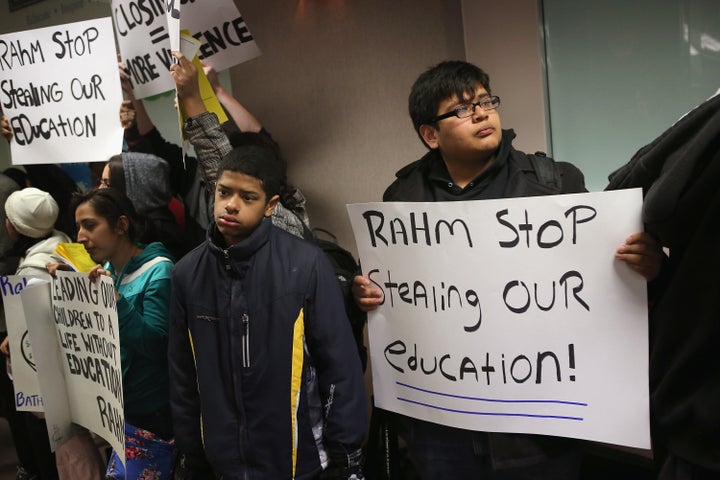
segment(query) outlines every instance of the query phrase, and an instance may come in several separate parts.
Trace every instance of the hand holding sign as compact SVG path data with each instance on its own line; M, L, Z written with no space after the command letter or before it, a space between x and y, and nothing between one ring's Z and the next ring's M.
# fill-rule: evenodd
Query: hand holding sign
M665 256L659 243L649 234L645 232L641 232L630 235L627 239L625 243L618 248L615 257L619 260L626 262L628 266L642 276L648 281L652 281L659 275Z
M173 56L177 59L177 63L173 64L170 68L170 73L175 83L177 91L178 98L182 103L187 116L194 116L206 111L206 109L200 94L197 68L182 52L174 51Z
M372 284L368 278L361 276L355 276L353 280L352 289L354 299L358 307L364 312L369 312L376 309L383 301L383 292Z
M11 127L7 117L3 116L2 115L2 119L0 121L2 131L2 135L9 143L12 139L13 135Z

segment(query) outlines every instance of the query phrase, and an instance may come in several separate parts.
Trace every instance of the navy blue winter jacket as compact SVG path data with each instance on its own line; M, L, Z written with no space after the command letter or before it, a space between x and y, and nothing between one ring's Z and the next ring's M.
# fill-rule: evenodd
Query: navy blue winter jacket
M205 455L215 470L226 478L265 479L314 479L327 464L329 448L357 449L361 446L367 426L365 397L362 371L337 280L328 261L316 246L272 226L266 218L249 238L224 250L219 245L215 226L211 225L207 241L185 256L174 270L169 349L171 400L177 447L184 453Z

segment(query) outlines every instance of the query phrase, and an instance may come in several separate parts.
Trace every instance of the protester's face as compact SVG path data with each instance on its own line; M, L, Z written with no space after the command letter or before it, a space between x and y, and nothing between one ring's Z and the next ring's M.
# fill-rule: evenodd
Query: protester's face
M106 188L110 187L110 168L109 163L106 163L103 169L101 176L100 185L99 183L98 188Z
M279 198L276 194L268 201L260 180L254 177L242 173L225 170L218 179L215 192L214 220L228 247L247 238L257 227L265 217L269 217L277 204Z
M493 158L500 144L502 135L500 118L497 110L486 111L479 107L475 107L473 115L463 119L452 116L437 122L437 128L430 126L422 126L425 140L431 148L439 148L440 152L446 160L463 161L469 161ZM467 96L461 99L456 96L447 99L440 103L437 115L452 111L462 103L470 103L479 101L490 96L482 86L478 86L474 97Z
M77 241L85 246L86 249L95 262L101 263L112 258L118 247L120 238L123 234L121 226L111 227L106 218L97 215L90 202L86 202L79 205L75 212L76 223L78 230L77 237Z

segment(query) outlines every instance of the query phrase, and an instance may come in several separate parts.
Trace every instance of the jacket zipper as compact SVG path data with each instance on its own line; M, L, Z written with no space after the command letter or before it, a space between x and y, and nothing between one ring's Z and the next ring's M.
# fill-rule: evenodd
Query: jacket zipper
M242 359L244 368L250 368L250 352L249 329L249 316L246 312L242 316Z
M241 318L242 322L242 367L249 367L249 317L247 313L243 313ZM238 414L241 420L239 430L239 452L243 465L247 466L246 454L244 444L245 421L244 416L244 411L241 406L238 410ZM228 249L224 249L223 254L225 265L225 270L229 273L232 269L232 263ZM235 322L229 321L230 331L231 351L233 350L234 330ZM233 378L235 390L237 394L237 386L241 380L238 377L238 373L233 367ZM250 475L246 467L243 470L243 479L248 480ZM230 303L230 314L232 317L233 294L231 288Z
M226 248L223 252L225 264L225 269L226 271L230 271L231 269L231 261L229 253L227 249Z

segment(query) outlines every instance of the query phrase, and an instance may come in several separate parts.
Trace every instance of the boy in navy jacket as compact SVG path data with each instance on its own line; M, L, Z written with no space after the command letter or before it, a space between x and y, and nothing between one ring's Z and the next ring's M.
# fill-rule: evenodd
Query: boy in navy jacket
M190 473L185 478L213 478L210 468L224 479L269 479L362 478L360 448L366 432L366 404L362 371L336 277L323 253L316 246L272 226L269 216L277 204L284 177L283 163L270 148L252 146L233 150L219 165L214 208L214 223L209 227L206 241L183 258L174 269L169 350L172 407L177 446L181 453L176 474Z

